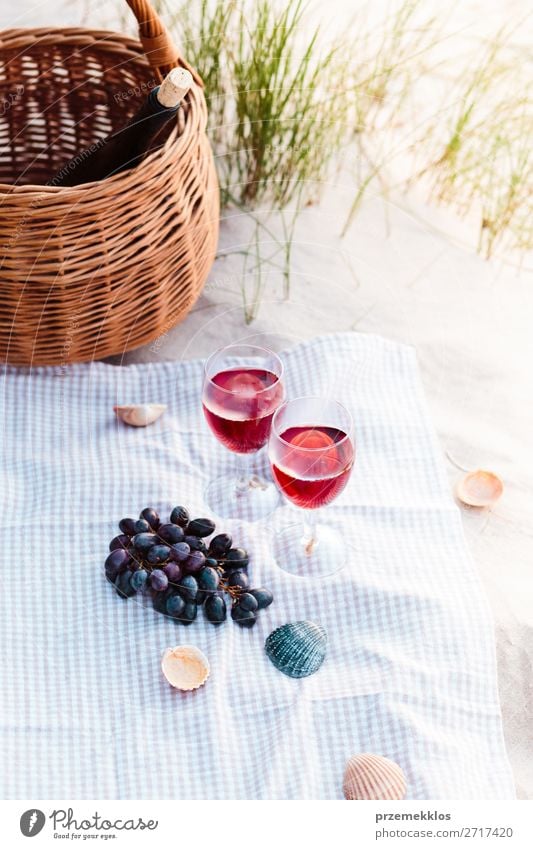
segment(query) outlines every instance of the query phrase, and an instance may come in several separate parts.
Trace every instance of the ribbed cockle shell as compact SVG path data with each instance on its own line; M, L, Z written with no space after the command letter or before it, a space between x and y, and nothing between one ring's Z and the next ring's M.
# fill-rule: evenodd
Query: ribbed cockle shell
M163 404L142 404L138 405L130 405L116 406L113 408L118 418L125 423L132 426L143 427L155 422L163 413L167 407Z
M327 636L325 631L321 626L309 621L302 621L281 626L271 633L265 643L265 649L269 658L276 667L285 674L294 678L300 678L308 676L316 672L323 662L326 652Z
M405 798L407 786L403 771L399 765L383 756L367 753L363 753L351 757L346 764L343 785L344 796L348 800L397 800Z

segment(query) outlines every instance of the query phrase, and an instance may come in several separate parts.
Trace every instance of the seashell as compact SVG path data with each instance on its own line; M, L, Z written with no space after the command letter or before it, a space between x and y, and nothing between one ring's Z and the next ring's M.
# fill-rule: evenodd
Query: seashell
M139 405L134 405L114 406L114 410L118 418L126 424L137 427L144 427L154 422L163 414L168 405L160 404L141 404Z
M185 691L195 690L204 684L209 676L210 670L209 662L203 653L196 647L191 645L183 645L173 648L167 648L163 655L161 664L163 673L168 683L175 688Z
M499 477L494 473L486 470L475 470L467 473L464 477L460 479L456 487L456 495L458 499L466 505L476 507L488 507L494 504L501 496L503 492L503 483Z
M343 790L344 795L347 800L397 800L405 798L407 787L405 776L400 766L387 758L375 754L363 753L351 757L346 764L344 775Z
M292 678L300 678L308 676L316 672L323 662L326 654L327 635L322 627L310 621L301 621L294 623L289 623L275 629L268 637L265 643L265 650L272 663L282 672Z

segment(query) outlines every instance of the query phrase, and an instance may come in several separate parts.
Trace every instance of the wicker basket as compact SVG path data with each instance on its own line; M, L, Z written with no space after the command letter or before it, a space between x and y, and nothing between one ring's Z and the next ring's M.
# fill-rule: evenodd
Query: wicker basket
M9 30L0 33L0 359L15 364L58 364L95 359L132 349L164 333L184 317L198 297L214 258L218 234L219 205L217 180L206 132L207 111L200 78L178 55L159 18L146 0L127 0L139 22L140 42L114 33L76 29ZM148 156L138 167L96 183L69 188L46 185L75 153L86 149L128 120L152 86L176 63L190 69L196 81L160 149Z

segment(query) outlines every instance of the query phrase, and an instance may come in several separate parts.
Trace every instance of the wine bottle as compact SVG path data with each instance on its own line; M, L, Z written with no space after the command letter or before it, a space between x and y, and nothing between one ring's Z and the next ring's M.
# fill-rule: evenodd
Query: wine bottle
M74 186L89 182L101 180L127 169L135 167L155 146L156 139L162 130L177 114L181 101L192 85L193 79L189 71L182 68L173 68L158 87L153 89L135 115L121 128L72 158L48 184L55 186Z

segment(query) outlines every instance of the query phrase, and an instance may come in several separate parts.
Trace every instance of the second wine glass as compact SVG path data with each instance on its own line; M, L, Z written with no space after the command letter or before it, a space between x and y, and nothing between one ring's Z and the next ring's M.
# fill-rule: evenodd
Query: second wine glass
M274 416L269 444L269 455L274 478L280 490L288 501L300 509L303 521L289 526L275 535L274 552L279 565L286 571L302 577L324 577L342 569L346 556L346 549L341 534L326 524L319 525L316 520L317 509L329 504L338 497L348 483L355 459L355 448L352 417L343 405L331 399L316 397L301 397L284 403Z
M264 479L250 470L248 457L261 449L268 441L273 416L284 400L283 367L281 360L273 351L256 345L240 344L226 346L210 356L205 364L202 400L205 418L215 437L237 457L236 475L217 478L210 482L206 491L206 500L212 510L221 516L251 519L258 519L269 515L279 503L279 495L272 481Z

